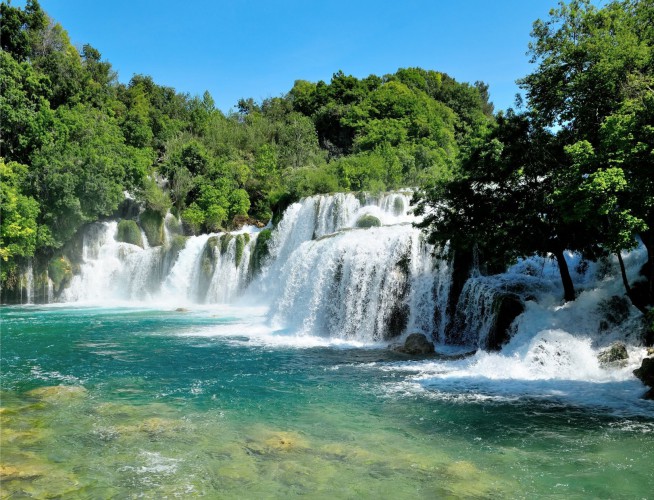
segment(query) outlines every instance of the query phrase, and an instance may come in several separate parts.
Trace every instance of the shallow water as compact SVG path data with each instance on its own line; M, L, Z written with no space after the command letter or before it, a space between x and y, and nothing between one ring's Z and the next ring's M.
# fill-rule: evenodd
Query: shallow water
M427 360L410 362L380 346L365 346L272 332L264 325L265 309L217 306L189 311L126 308L4 307L2 313L2 450L2 498L166 498L204 496L211 498L273 498L302 496L325 498L648 498L654 490L654 403L637 400L643 385L621 372L586 380L496 374L489 367L507 365L511 360L485 355L462 361Z

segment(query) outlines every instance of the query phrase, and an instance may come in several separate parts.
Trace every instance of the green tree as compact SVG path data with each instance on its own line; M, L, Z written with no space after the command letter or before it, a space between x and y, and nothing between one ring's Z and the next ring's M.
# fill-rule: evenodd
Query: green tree
M35 253L38 242L38 228L39 204L33 197L25 196L22 191L27 175L28 167L14 162L5 163L4 159L0 157L0 211L2 218L0 228L0 260L2 260L2 282L6 279L8 271L14 268L16 257L31 257Z

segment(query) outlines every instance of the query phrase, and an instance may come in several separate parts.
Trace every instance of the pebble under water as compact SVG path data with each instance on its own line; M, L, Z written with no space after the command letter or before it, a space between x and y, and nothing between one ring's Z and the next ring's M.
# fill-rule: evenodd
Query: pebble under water
M295 336L266 330L263 309L216 306L181 311L114 307L26 306L2 308L1 477L2 498L289 498L301 496L318 498L648 498L654 490L654 403L639 401L633 395L643 388L635 379L598 382L525 380L519 384L466 373L461 361L410 361L380 346ZM565 390L590 397L566 397Z

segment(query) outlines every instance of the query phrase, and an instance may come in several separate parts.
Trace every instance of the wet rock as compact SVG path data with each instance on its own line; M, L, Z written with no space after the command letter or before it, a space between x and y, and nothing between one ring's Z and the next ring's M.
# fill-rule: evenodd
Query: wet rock
M393 349L396 351L404 354L415 355L424 355L433 354L435 351L433 343L429 341L425 335L421 333L411 333L406 339L404 345L398 346Z
M67 286L72 279L73 275L71 262L66 256L58 256L51 260L48 266L48 274L53 283L54 292L57 293Z
M248 216L242 215L236 215L232 220L231 226L233 230L240 230L243 226L248 225L255 226L258 228L262 228L266 225L261 221L257 219Z
M654 358L648 357L643 359L640 367L633 371L633 374L645 384L653 388L654 388Z
M502 346L510 339L510 326L517 317L524 312L524 304L520 297L515 294L509 293L507 294L501 294L496 297L493 304L493 308L495 312L495 319L487 337L487 348L493 350L500 350Z
M366 228L377 227L381 226L381 222L379 218L369 214L360 216L356 223L356 228Z
M458 352L442 352L436 351L435 353L439 358L450 361L458 360L467 358L475 355L478 350L474 349L473 350L469 350Z
M623 342L615 342L598 354L598 359L600 366L604 367L617 366L626 366L629 357L626 346Z
M147 209L139 216L139 221L142 228L151 247L160 246L164 244L164 218L159 212Z
M608 330L613 326L617 325L625 321L630 316L631 303L627 297L615 295L601 301L600 302L597 307L597 312L603 317L600 321L599 330L604 331Z
M176 309L175 308L175 312L189 312L189 310L185 308L181 307L180 307Z
M143 248L143 243L140 229L136 221L130 220L121 220L118 224L117 230L116 241L123 242L135 245Z

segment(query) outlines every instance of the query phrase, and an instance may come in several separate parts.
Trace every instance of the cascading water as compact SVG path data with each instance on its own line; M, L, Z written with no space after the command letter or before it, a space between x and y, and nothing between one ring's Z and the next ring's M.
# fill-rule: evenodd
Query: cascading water
M23 294L24 296L25 304L29 305L34 304L35 293L34 286L34 272L32 259L29 259L26 269L21 278L21 301L23 301Z
M419 230L410 225L417 220L409 211L411 193L399 192L375 196L346 194L320 195L307 198L288 207L268 243L268 254L258 275L253 278L252 259L259 230L249 227L234 233L207 234L185 238L174 232L179 223L169 214L164 221L164 246L148 247L146 236L142 235L143 247L117 241L117 222L92 224L84 233L81 271L64 291L59 299L65 301L145 301L177 305L233 302L246 291L259 302L264 295L271 304L269 319L273 325L296 333L371 341L385 340L407 331L420 331L437 339L442 338L443 320L433 313L436 305L446 302L450 276L448 264L435 261ZM357 228L362 218L375 221L372 228Z
M617 273L610 265L585 264L572 254L567 256L575 285L582 293L575 303L561 307L558 269L554 260L535 257L521 261L503 274L492 276L473 275L464 286L453 318L446 317L453 270L447 261L432 258L433 249L412 224L416 219L410 211L410 192L375 195L338 194L309 197L289 206L267 242L268 256L253 266L259 229L248 227L234 233L207 234L185 238L178 233L179 222L169 214L164 223L164 246L142 247L116 241L117 222L90 225L84 236L82 269L58 299L65 301L141 301L176 306L194 304L223 304L238 301L269 305L268 322L272 329L294 334L369 342L385 341L413 332L422 332L439 344L455 343L471 348L499 348L509 337L496 338L498 310L507 295L521 304L512 332L530 331L530 339L553 329L597 338L597 331L608 331L596 344L605 345L610 339L624 337L615 324L601 325L600 315L587 309L622 293L620 281L609 277ZM636 279L643 251L637 251L625 256L631 281ZM628 316L638 317L638 313L628 305ZM358 227L365 218L371 227Z
M275 328L287 329L296 333L370 342L387 340L408 331L420 331L429 336L438 335L433 312L437 297L447 293L450 274L447 265L440 266L436 272L430 246L425 243L419 231L411 225L417 219L409 212L410 193L392 193L379 196L343 194L311 197L289 206L271 239L269 260L255 286L266 295L274 298L269 315ZM359 222L365 218L380 227L358 228Z
M226 238L225 234L209 234L190 237L177 242L168 228L169 224L164 224L164 245L153 247L146 244L147 238L142 236L144 247L116 241L117 222L95 224L86 229L83 240L83 262L80 272L62 294L62 300L69 302L128 301L143 301L174 304L201 303L222 303L230 300L243 289L247 280L250 248L256 240L257 230L251 228L225 242L224 248L220 248L222 238Z

